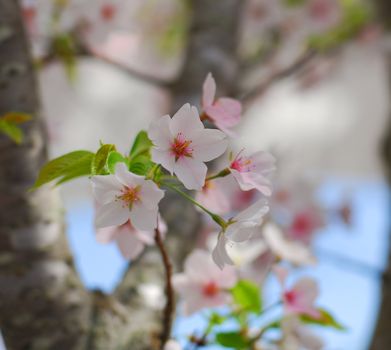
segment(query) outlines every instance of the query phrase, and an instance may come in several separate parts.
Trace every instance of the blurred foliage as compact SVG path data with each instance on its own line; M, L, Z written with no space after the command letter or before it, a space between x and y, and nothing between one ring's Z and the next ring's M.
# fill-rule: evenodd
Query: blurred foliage
M28 114L20 112L10 112L0 117L0 132L6 135L14 141L15 143L20 144L23 140L23 133L19 125L24 123L32 119L32 116Z

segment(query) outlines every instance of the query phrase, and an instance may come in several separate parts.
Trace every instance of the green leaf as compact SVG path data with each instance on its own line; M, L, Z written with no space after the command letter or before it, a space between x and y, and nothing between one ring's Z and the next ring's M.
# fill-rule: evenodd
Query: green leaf
M130 157L133 158L143 154L149 154L150 149L153 145L151 141L148 137L147 131L141 130L136 137L131 149L130 153Z
M94 155L93 153L88 151L81 150L69 153L57 158L50 161L45 165L43 167L40 172L33 189L35 189L55 179L59 179L58 184L68 181L76 177L90 175L91 165Z
M248 349L249 345L249 342L241 333L233 331L234 332L227 332L217 333L216 336L216 342L221 345L225 347L228 347L236 349Z
M15 143L19 144L22 142L23 136L22 130L18 127L15 123L4 120L0 120L0 131L12 139Z
M107 159L106 164L107 168L111 174L114 174L115 172L115 167L118 162L122 162L126 164L128 168L129 164L128 159L127 159L121 154L115 151L111 151L108 156Z
M103 175L108 173L108 170L106 166L107 160L109 153L116 150L115 145L109 144L103 144L99 149L95 155L91 164L91 174L94 175Z
M225 316L223 316L215 312L212 312L209 317L209 325L213 326L216 325L220 325L224 323L226 321L227 317Z
M261 293L259 287L254 283L250 281L246 280L240 280L233 288L231 292L235 303L243 309L247 311L256 313L260 313L262 309Z
M130 161L129 168L130 171L138 175L146 176L149 171L150 170L151 170L154 165L154 164L150 159L148 156L139 156Z
M320 311L321 317L319 318L315 318L311 316L307 315L303 315L300 317L302 321L302 322L310 324L318 325L320 326L333 328L342 331L346 330L346 327L345 327L337 321L335 319L329 312L324 309L320 308L318 308L319 313Z
M61 34L53 38L52 49L55 54L62 62L64 66L69 80L73 82L76 77L77 69L76 71L77 66L76 47L75 40L70 34L66 33L61 33Z

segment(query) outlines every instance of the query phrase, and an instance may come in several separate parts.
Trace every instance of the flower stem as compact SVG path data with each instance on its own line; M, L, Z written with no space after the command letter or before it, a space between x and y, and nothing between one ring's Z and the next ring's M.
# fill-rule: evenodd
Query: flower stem
M227 224L223 218L216 214L210 211L202 205L189 195L171 184L165 183L166 186L175 191L189 201L198 207L210 216L218 225L222 227L224 231L227 226Z
M155 230L155 241L161 255L165 272L166 286L165 285L166 304L163 311L163 324L161 336L161 342L160 349L162 350L167 342L170 338L173 320L175 309L175 296L174 291L171 280L172 276L172 264L162 240L161 233L157 227Z
M224 169L215 175L211 176L206 178L206 181L208 181L218 178L224 177L230 174L230 170L227 168Z

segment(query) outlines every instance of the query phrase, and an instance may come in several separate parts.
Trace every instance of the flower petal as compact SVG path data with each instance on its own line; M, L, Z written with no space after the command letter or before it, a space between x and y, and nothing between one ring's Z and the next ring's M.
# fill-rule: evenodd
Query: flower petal
M236 221L252 221L260 225L262 222L262 218L269 210L269 208L265 199L260 199L249 207L237 215L234 219Z
M122 206L121 202L115 201L97 207L96 212L95 224L97 228L100 228L110 226L118 226L123 224L129 220L129 209Z
M153 231L157 226L158 211L158 207L151 209L148 208L141 203L135 203L132 208L130 212L131 221L134 227L139 230L144 231Z
M169 149L171 141L172 141L173 137L170 131L169 124L170 126L171 119L169 115L166 115L151 122L148 131L148 136L151 140L155 146L161 149Z
M145 181L143 176L140 176L133 173L129 171L125 163L121 162L118 162L115 167L115 175L119 182L128 187L140 185Z
M116 236L117 245L123 257L128 260L133 260L137 258L141 254L144 249L144 245L137 237L134 231L127 229L122 229Z
M205 162L210 161L214 159L223 154L226 150L228 145L228 141L225 134L219 130L211 129L205 129L196 136L193 140L191 145L193 149L193 157Z
M271 181L261 174L252 172L240 172L234 169L230 169L232 174L237 181L240 187L244 191L248 191L253 189L257 190L266 196L270 196L272 193L272 185Z
M200 191L204 185L207 172L207 168L206 165L198 160L188 157L181 158L175 163L174 172L178 178L184 185L187 189Z
M106 244L110 242L114 239L119 227L117 226L112 226L110 227L106 227L98 229L96 233L96 239L99 243Z
M217 244L212 253L212 258L213 260L220 269L223 270L226 264L230 265L234 265L233 261L232 261L227 252L226 248L226 244L227 242L225 237L224 234L220 234L218 238Z
M208 73L203 85L202 106L204 110L209 106L213 104L215 98L216 88L216 83L211 73Z
M93 189L93 193L95 198L97 202L101 204L105 204L115 199L116 195L120 192L123 186L117 179L114 175L99 175L91 177L91 180Z
M154 162L158 164L160 164L168 171L172 174L174 170L175 160L175 156L173 156L170 150L163 150L155 148L152 148L151 153L151 157Z
M227 239L231 240L231 241L239 243L242 242L249 240L257 231L258 227L254 222L249 221L246 221L242 222L237 222L232 224L228 227L226 231L226 235Z
M141 187L140 194L139 194L142 202L144 206L151 210L155 208L163 197L164 197L164 191L160 189L159 188L153 181L149 180L144 180L144 181Z
M185 105L181 107L179 111L174 115L170 123L170 129L171 133L175 138L180 132L186 140L192 140L193 136L197 134L204 129L204 126L200 119L197 109L189 104L185 104Z

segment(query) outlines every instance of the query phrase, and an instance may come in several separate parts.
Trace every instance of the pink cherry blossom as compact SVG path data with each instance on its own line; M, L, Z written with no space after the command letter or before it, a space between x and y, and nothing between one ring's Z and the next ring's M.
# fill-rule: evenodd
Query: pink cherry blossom
M185 104L172 118L166 115L151 123L148 134L154 145L152 149L152 160L161 165L172 174L174 173L187 189L200 191L204 185L207 171L207 167L204 163L212 160L224 153L227 147L227 140L225 134L218 130L210 129L206 129L200 120L197 109L189 104Z
M224 179L217 179L213 180L206 181L204 186L201 191L196 193L196 199L198 202L209 210L217 214L224 214L230 211L231 206L224 187L223 183L222 183Z
M259 231L259 229L263 222L263 216L270 210L265 200L261 199L229 221L230 222L229 226L224 230L226 231L219 234L218 241L215 248L212 253L212 257L216 264L222 270L226 264L233 265L234 263L228 254L225 246L231 242L244 242L248 240Z
M230 163L229 168L232 174L237 181L240 187L244 191L255 189L267 196L270 196L272 192L272 186L269 177L275 169L275 159L271 154L261 151L249 156L243 155L241 150Z
M230 301L230 295L226 289L233 287L238 279L234 268L226 268L223 272L214 264L208 252L198 249L191 253L185 262L184 272L173 276L173 281L174 287L184 300L184 311L187 316L203 308L207 308L216 307L224 305Z
M323 341L307 327L304 326L296 315L289 315L284 317L281 323L282 333L283 333L282 348L285 349L296 349L315 350L319 350L323 349L324 345Z
M288 273L287 270L282 267L276 266L274 270L283 289L282 298L286 312L290 314L303 315L308 315L315 318L322 316L314 304L319 294L317 282L310 278L300 278L290 289L286 288L285 284Z
M130 219L135 228L142 231L153 231L157 226L158 208L158 204L165 194L152 180L145 180L145 178L134 174L129 171L124 163L117 163L114 175L103 175L93 176L91 179L93 186L93 192L98 205L96 213L95 225L99 228L110 226L119 226L126 223Z
M202 107L206 116L220 129L227 133L227 134L232 135L231 128L237 125L240 121L242 109L241 103L234 99L226 97L215 99L216 89L216 83L211 73L209 73L203 85Z
M133 227L130 221L127 221L126 223L120 226L114 226L102 228L97 230L97 241L104 244L108 243L112 241L116 241L118 247L123 257L128 260L134 260L141 254L146 246L155 244L154 238L155 232L153 231L140 231ZM158 226L161 234L165 235L167 228L164 222L159 217Z
M307 209L294 214L291 222L286 231L287 236L292 239L302 242L309 245L315 232L317 230L323 226L323 222L321 217L315 207L309 207Z

